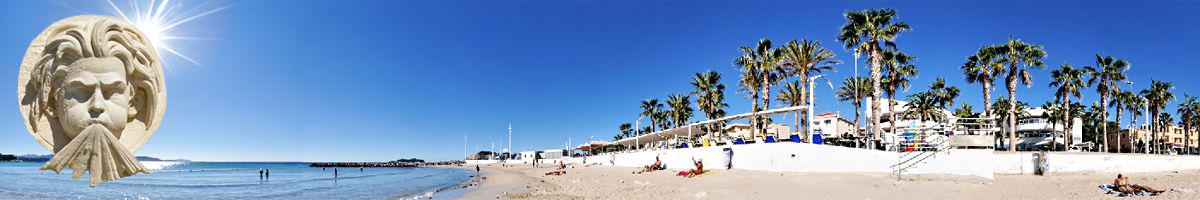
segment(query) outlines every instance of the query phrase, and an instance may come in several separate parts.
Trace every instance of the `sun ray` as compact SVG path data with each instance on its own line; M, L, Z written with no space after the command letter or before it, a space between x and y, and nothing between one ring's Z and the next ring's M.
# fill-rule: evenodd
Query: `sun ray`
M186 18L163 27L164 30L168 30L174 27L198 18L206 16L210 14L218 12L228 8L232 7L232 5L229 5L212 10Z
M104 0L114 13L140 29L153 45L159 48L161 56L164 52L173 55L198 66L203 66L200 62L175 48L172 43L179 41L209 40L208 38L192 37L177 34L171 31L175 28L197 19L205 17L232 7L233 5L218 6L214 7L210 2L203 2L191 8L186 8L182 2L166 0L149 0L143 1L129 0L126 8L131 10L124 10L113 0Z

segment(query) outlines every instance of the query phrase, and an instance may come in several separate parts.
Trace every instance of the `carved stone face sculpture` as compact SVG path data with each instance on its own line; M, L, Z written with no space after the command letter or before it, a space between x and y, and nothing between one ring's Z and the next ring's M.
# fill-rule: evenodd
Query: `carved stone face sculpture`
M59 20L44 30L31 44L22 63L18 81L18 100L29 131L38 142L56 154L43 168L60 172L65 168L71 168L75 178L79 179L84 171L88 172L91 185L95 186L102 181L110 181L138 173L149 173L131 154L144 145L157 128L164 112L166 94L160 61L152 44L141 32L124 20L112 17L84 15Z
M89 58L79 60L72 64L65 73L56 102L55 113L63 113L58 122L68 137L74 138L89 125L101 125L118 138L125 127L129 117L130 99L126 92L129 88L125 82L126 77L120 60L113 58Z

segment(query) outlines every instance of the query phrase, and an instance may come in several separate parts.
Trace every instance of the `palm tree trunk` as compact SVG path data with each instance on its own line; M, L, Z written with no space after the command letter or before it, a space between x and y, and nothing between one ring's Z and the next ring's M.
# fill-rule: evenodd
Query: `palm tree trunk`
M807 104L808 96L807 97L808 84L804 83L800 83L800 95L799 102L796 103L799 105L807 105L808 107L802 110L796 114L797 121L803 121L803 127L805 131L809 130L808 128L811 124L808 113L813 108L811 104ZM806 70L801 70L799 77L801 81L808 81L808 75ZM812 133L805 132L802 137L803 141L807 141L811 144L810 138ZM801 120L799 116L801 115L802 113L805 118ZM801 132L798 129L797 132Z
M1101 149L1103 152L1107 152L1108 143L1107 120L1107 104L1108 92L1106 92L1101 94L1101 98L1100 102L1102 110L1101 111L1101 117L1100 121L1101 125L1100 124L1101 134L1105 137L1100 141L1102 142Z
M1151 112L1152 116L1151 117L1150 123L1148 123L1150 126L1151 140L1153 144L1151 146L1151 154L1155 154L1159 153L1157 146L1158 142L1158 130L1155 129L1159 127L1156 122L1158 122L1158 116L1156 110L1155 112Z
M765 69L762 74L763 75L762 84L761 83L763 98L762 97L763 105L763 110L770 110L771 95L771 91L770 90L771 84L768 79L769 75L769 71L768 73ZM760 121L760 131L765 134L768 124L765 123L765 121Z
M894 96L895 92L893 92L893 95L890 95L887 102L889 106L890 118L891 132L893 135L898 134L896 126L896 117L895 108L894 101L895 103ZM911 101L909 105L910 107L911 105ZM918 121L919 124L922 121Z
M1063 106L1062 110L1064 118L1062 119L1064 123L1064 132L1063 130L1064 138L1064 151L1071 145L1071 141L1073 138L1072 134L1073 128L1073 120L1071 116L1070 107L1070 100L1071 100L1069 95L1063 95Z
M1056 151L1057 149L1057 138L1055 132L1058 126L1057 126L1060 121L1059 120L1050 120L1052 126L1051 129L1051 142L1050 151ZM1051 117L1051 119L1054 119L1054 117Z
M882 58L880 57L882 52L876 47L871 49L871 68L870 73L872 77L872 82L873 88L872 92L871 117L872 131L870 134L877 136L882 132L882 128L880 126L880 119L881 111L879 107L881 97L881 66ZM873 150L875 147L872 142L870 146ZM873 43L876 41L869 41Z
M861 106L861 99L856 99L856 101L860 103L857 103L853 104L855 108L855 117L853 130L855 134L855 136L857 136L861 135L861 133L858 128L860 124ZM856 143L856 148L858 147Z
M1114 107L1117 107L1116 112L1117 110L1116 116L1116 120L1118 128L1116 136L1116 153L1121 153L1121 145L1123 142L1121 139L1121 134L1119 131L1119 125L1121 124L1122 116L1122 109L1120 109L1122 106L1118 104Z
M795 123L793 127L797 130L795 130L792 132L798 133L800 132L799 127L799 120L800 122L799 112L797 111L795 111L793 112L795 117L794 122ZM804 139L804 141L808 141L807 138L808 137L803 137ZM806 135L808 135L807 133Z
M983 90L983 95L984 107L983 116L985 117L989 117L991 116L990 112L991 110L991 90L992 84L990 81L984 80L982 84Z
M1016 133L1015 135L1016 115L1016 101L1015 92L1017 81L1016 77L1015 72L1011 72L1008 81L1007 88L1009 95L1009 99L1008 120L1007 118L1008 124L1009 145L1008 151L1015 151ZM1016 68L1015 67L1009 69Z
M759 94L757 89L751 89L752 97L752 108L751 113L753 113L750 119L751 131L751 136L756 135L758 130L757 128L758 126L758 121L759 121L757 112L758 110Z
M1130 135L1131 137L1138 136L1138 131L1141 128L1136 126L1138 121L1135 110L1131 110L1130 114L1131 124L1129 125ZM1131 153L1139 153L1141 152L1136 152L1137 150L1136 148L1131 146ZM1129 140L1133 141L1133 137ZM1139 139L1145 139L1139 137Z

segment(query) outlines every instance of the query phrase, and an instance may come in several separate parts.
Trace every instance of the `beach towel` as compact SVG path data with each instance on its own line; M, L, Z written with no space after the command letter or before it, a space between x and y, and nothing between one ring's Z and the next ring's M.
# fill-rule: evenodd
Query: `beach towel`
M1103 184L1098 186L1099 189L1105 192L1105 194L1112 194L1118 197L1124 197L1133 195L1140 196L1150 196L1150 194L1145 192L1140 191L1135 194L1123 193L1119 191L1115 190L1115 185L1111 184Z

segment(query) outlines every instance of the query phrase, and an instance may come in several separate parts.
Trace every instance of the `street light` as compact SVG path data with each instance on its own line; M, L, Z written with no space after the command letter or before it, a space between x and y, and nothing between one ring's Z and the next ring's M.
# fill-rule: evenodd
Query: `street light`
M814 93L815 89L814 82L817 78L823 78L823 75L817 75L807 79L809 85L808 96L808 106L804 109L808 110L807 122L806 126L808 127L805 137L808 143L812 143L812 139L810 138L814 131L814 127L812 124L813 118L815 117L814 102ZM824 78L829 86L830 86L831 90L835 90L832 84L828 78Z
M639 149L640 139L641 133L640 120L641 120L646 116L640 116L635 122L635 133L636 133L634 137L635 137L635 145L634 143L635 149Z

